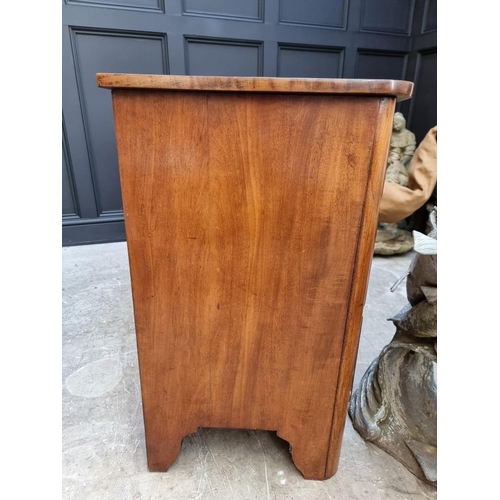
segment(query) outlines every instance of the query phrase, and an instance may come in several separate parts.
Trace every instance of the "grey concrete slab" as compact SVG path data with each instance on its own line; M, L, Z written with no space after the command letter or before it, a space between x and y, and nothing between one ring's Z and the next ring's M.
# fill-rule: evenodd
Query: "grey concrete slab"
M389 455L361 438L347 419L339 470L333 478L323 482L305 480L295 468L288 451L288 444L271 432L215 429L204 429L185 438L180 456L167 473L150 473L147 468L136 345L126 242L100 245L63 248L63 358L62 362L63 454L63 499L68 500L109 500L158 499L193 500L207 499L226 500L311 499L328 500L437 499L436 489L420 481ZM404 283L393 293L388 289L408 269L412 253L399 256L374 258L371 272L355 378L355 387L368 366L392 337L395 328L387 319L407 304Z

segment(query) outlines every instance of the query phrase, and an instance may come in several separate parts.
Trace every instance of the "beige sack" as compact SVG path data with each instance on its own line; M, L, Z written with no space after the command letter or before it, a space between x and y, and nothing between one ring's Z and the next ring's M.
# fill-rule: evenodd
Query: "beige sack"
M385 182L379 212L379 222L391 223L395 223L400 221L411 215L428 201L437 183L437 126L434 126L426 135L416 150L408 168L408 188L395 183L389 182Z

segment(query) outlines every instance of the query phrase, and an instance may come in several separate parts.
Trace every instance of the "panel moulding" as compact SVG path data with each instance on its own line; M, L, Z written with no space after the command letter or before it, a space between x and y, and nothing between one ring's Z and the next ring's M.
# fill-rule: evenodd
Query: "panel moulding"
M264 22L264 0L256 0L257 4L257 16L249 16L234 14L225 14L212 11L212 12L205 10L189 10L186 4L186 0L182 0L182 14L187 16L202 17L221 19L241 21L248 22Z
M105 216L107 211L103 211L102 206L97 173L95 156L92 145L87 108L84 92L83 91L82 74L78 51L77 37L80 35L87 36L104 36L155 40L161 42L162 62L164 73L168 73L168 64L167 35L162 33L139 32L124 30L111 30L69 26L70 33L71 47L75 70L76 79L86 145L87 147L92 183L95 195L97 210L98 214Z
M343 30L347 30L347 26L349 7L349 0L344 0L343 4L342 21L343 22L335 24L329 23L317 23L297 20L285 19L283 17L282 10L282 1L280 0L279 11L279 24L284 25L288 25L292 26L316 28L328 29Z
M263 76L263 41L220 38L189 36L184 36L185 48L184 53L186 74L190 75L189 54L189 44L203 44L225 46L231 46L255 48L258 50L257 63L257 76Z
M165 0L150 0L146 2L138 0L129 1L109 0L65 0L65 4L70 5L103 8L144 12L161 13L165 13Z

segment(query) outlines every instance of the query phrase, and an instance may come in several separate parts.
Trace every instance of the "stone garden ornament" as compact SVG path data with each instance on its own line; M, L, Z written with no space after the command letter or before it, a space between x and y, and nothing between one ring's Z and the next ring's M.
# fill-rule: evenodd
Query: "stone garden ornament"
M414 134L410 131L406 129L406 121L402 113L396 112L393 119L393 126L388 156L385 183L394 183L407 188L409 179L408 168L410 162L415 152L416 146L416 139ZM413 245L413 240L411 232L399 228L397 222L388 223L386 222L380 222L375 245L374 253L381 255L389 255L405 253L412 249Z
M354 427L364 439L373 443L393 456L419 478L431 484L437 485L437 384L436 379L437 351L437 209L430 214L432 231L427 235L413 231L416 255L407 274L392 287L392 292L407 275L406 291L409 303L396 315L390 319L396 327L396 332L392 340L372 363L364 375L357 390L352 395L349 406L349 413Z
M416 146L416 141L415 134L406 129L406 121L402 113L395 112L393 122L393 129L390 141L390 145L388 157L388 163L386 173L386 182L394 182L403 186L408 186L408 165L415 152Z

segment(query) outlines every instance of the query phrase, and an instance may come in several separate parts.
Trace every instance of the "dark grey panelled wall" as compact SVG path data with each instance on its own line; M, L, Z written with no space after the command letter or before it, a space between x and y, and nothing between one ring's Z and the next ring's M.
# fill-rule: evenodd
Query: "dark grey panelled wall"
M436 0L65 0L62 7L63 27L63 172L62 176L63 246L125 240L110 91L98 88L94 77L97 72L246 76L407 79L415 82L414 99L399 106L408 119L408 127L415 132L419 141L437 121L436 100L437 25Z

